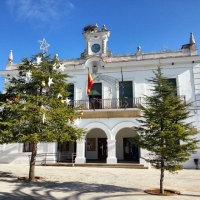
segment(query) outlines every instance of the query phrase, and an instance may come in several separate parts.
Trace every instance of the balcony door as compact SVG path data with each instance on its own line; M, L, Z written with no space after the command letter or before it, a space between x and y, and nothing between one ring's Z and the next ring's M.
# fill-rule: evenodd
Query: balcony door
M129 108L133 107L133 88L132 81L124 81L124 95L122 95L122 86L121 88L122 82L119 82L119 107L124 108Z
M91 91L89 96L90 108L91 109L101 109L102 107L102 83L94 83L92 86Z

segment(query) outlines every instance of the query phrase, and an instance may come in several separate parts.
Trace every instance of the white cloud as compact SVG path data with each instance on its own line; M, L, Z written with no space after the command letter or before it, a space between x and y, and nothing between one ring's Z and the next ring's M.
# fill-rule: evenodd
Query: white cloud
M23 20L33 21L37 20L41 22L49 22L51 23L60 19L68 15L71 10L74 9L74 5L68 0L16 0L7 0L6 3L10 10L14 15L16 19Z

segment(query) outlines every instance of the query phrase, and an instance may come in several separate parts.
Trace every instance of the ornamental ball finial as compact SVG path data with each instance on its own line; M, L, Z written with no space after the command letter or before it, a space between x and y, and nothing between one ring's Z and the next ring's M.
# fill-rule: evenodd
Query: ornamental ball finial
M141 46L138 46L137 49L139 53L141 50Z
M9 57L8 56L8 61L11 63L13 60L13 55L12 50L10 50Z

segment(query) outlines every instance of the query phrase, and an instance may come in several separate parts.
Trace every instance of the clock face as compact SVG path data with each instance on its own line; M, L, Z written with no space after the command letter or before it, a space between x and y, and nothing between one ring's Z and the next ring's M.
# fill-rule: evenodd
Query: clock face
M100 47L101 48L99 44L93 44L91 48L92 52L96 53L100 51Z

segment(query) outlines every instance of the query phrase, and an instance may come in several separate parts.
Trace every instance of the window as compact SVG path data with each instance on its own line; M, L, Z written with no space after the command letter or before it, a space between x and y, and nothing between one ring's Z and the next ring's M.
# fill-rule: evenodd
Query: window
M67 90L70 94L69 93L69 98L72 102L74 99L74 84L69 84Z
M65 142L61 143L59 141L58 146L58 151L62 152L65 151L69 151L69 142Z
M74 84L69 84L67 88L67 92L69 92L69 94L68 98L70 101L68 105L70 107L74 107Z
M23 145L23 152L32 152L33 148L33 143L25 142Z
M167 81L172 87L177 88L176 79L177 78L170 78L172 79L167 79ZM176 93L175 91L174 96L177 96L177 92Z

